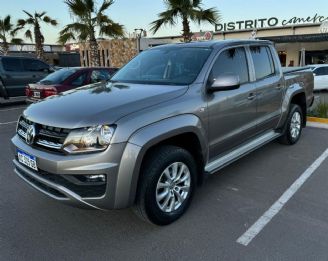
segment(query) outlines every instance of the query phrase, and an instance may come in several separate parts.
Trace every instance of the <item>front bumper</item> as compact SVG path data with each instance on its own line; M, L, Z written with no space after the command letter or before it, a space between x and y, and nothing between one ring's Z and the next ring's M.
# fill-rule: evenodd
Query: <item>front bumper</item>
M48 152L29 146L16 135L12 139L12 147L15 158L13 161L16 174L26 182L39 191L54 199L73 205L81 207L85 207L99 209L110 209L126 207L130 204L126 200L122 202L122 197L117 189L119 180L118 176L120 171L120 165L122 160L122 156L127 146L127 143L112 144L106 151L98 153L74 155L63 155ZM64 182L59 182L62 176L95 175L102 174L106 175L105 191L102 195L95 197L88 197L82 196ZM38 172L18 162L17 157L17 148L27 153L36 157ZM133 171L128 169L124 174L121 170L121 176L127 175L130 176ZM128 195L124 195L123 198L128 198ZM129 188L126 188L127 193L129 193Z

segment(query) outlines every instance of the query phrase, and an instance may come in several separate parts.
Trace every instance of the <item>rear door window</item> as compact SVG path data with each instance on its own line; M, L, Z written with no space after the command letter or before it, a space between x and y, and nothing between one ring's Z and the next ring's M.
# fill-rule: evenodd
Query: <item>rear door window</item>
M275 74L275 70L271 53L268 47L264 46L251 46L250 48L254 66L256 78L258 80L268 77Z
M328 75L328 67L320 67L316 69L313 71L317 76L319 76Z
M3 68L5 71L14 72L22 72L23 70L23 68L22 63L20 58L6 57L7 58L2 58L2 62Z
M71 85L76 86L82 86L85 82L87 76L87 72L85 72L81 74L71 81Z
M102 81L107 81L110 77L110 72L106 70L93 70L91 74L91 83L94 83Z
M249 82L249 75L246 55L245 50L244 48L232 48L222 52L217 59L214 64L210 74L210 80L221 76L222 75L227 75L231 74L238 75L240 79L241 84Z
M40 61L32 59L23 59L23 64L25 71L42 72L49 70L49 65L46 64Z

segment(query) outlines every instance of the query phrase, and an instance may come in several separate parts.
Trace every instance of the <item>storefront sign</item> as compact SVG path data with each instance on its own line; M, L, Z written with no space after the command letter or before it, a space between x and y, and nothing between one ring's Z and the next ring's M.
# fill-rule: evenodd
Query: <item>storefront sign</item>
M207 31L209 32L202 32L194 33L191 38L192 38L193 41L205 41L212 40L213 38L213 32Z
M324 22L321 24L319 31L320 29L320 33L328 33L328 21Z
M252 20L248 20L232 22L216 24L215 26L215 30L216 32L221 31L230 31L248 29L255 29L268 27L285 26L290 26L299 24L320 23L328 22L328 17L326 16L321 16L317 14L313 15L315 16L309 16L304 18L300 17L296 17L296 16L289 19L287 19L281 20L275 17L268 18L264 18Z

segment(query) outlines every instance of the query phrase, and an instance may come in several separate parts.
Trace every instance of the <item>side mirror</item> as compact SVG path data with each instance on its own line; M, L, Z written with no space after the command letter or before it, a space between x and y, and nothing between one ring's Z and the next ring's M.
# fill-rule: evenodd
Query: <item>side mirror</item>
M221 91L238 89L240 86L240 80L238 75L230 74L228 75L221 75L215 78L211 85L209 86L208 90L211 92Z

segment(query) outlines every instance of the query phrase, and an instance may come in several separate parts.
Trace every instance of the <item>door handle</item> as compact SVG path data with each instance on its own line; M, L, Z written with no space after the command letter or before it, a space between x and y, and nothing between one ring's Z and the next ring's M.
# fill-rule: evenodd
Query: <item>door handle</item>
M248 100L252 100L255 99L255 98L257 95L253 93L250 93L248 97L247 98Z
M281 85L283 84L279 84L275 87L277 90L281 90L283 86Z

